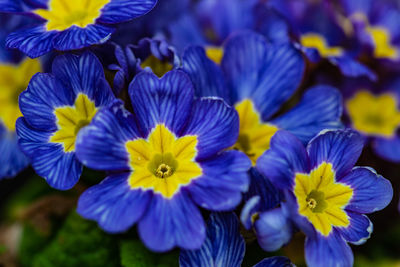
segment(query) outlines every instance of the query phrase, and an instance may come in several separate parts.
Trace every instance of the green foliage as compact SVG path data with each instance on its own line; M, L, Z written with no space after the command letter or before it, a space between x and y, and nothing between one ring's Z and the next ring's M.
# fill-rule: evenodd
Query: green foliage
M69 216L53 241L42 251L33 258L33 267L51 267L55 266L60 267L79 267L84 266L88 267L105 266L110 267L119 266L119 255L117 243L117 239L111 235L108 235L98 228L96 224L82 218L74 212Z
M35 228L29 224L26 224L23 229L22 236L20 243L19 250L19 257L20 265L28 267L32 265L32 260L36 254L40 252L46 244L50 241L51 237L49 234L42 233Z
M174 251L170 253L164 254L157 254L150 251L144 246L140 240L126 240L122 241L121 240L120 249L121 265L124 267L145 267L149 266L160 267L168 267L179 266L178 260L179 256L178 251Z

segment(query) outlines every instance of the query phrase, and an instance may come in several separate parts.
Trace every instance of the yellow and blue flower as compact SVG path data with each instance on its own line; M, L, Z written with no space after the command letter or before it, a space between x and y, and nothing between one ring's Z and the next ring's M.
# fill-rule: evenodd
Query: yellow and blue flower
M17 137L15 130L15 125L18 118L21 114L18 102L18 96L28 85L30 78L37 72L41 71L41 63L35 59L25 59L18 63L1 63L0 66L0 152L2 156L0 158L0 179L5 178L9 178L14 176L23 169L28 166L29 161L19 148Z
M57 57L53 63L53 70L51 74L45 73L39 73L33 76L28 87L19 97L19 105L23 116L17 120L16 128L21 149L29 158L37 174L45 178L49 185L57 189L66 190L74 186L78 180L82 171L82 165L75 156L75 141L82 128L90 124L93 118L100 108L113 102L114 96L104 76L102 65L93 54L87 53L80 56L68 54Z
M207 237L200 249L194 250L181 250L179 260L180 266L184 267L207 266L221 266L238 267L242 266L242 262L245 254L245 242L239 231L239 221L234 213L212 213L207 223ZM294 266L287 257L277 256L276 257L266 258L259 262L253 267L289 267Z
M307 142L323 129L341 127L340 119L342 112L341 95L335 88L323 85L312 88L306 92L298 105L283 115L274 116L296 91L302 81L305 65L301 52L289 44L279 45L268 43L263 36L252 32L241 32L228 39L225 45L221 50L221 56L214 62L208 58L203 48L194 46L188 48L185 52L182 59L183 69L190 77L195 85L196 95L200 97L209 96L217 96L223 98L228 103L235 107L239 115L240 124L239 131L239 136L233 148L245 152L254 164L260 155L269 148L270 140L279 129L284 129L292 132L305 143Z
M0 179L13 177L29 165L29 161L20 149L18 145L17 136L15 130L15 125L17 118L21 115L18 103L18 96L28 85L30 78L37 72L41 70L41 63L37 60L25 59L22 54L15 51L10 51L6 49L4 44L7 35L17 27L27 25L32 20L20 17L18 18L3 14L0 14L0 21L2 25L0 31L0 155Z
M118 45L115 45L115 57L118 64L109 65L111 70L117 71L114 78L114 91L117 96L129 83L136 75L142 71L151 71L158 76L161 77L167 72L180 66L181 62L174 48L169 45L165 40L145 38L139 41L137 45L128 45L124 48Z
M369 238L372 231L372 223L365 214L371 213L385 208L390 202L393 196L393 190L390 182L368 167L353 167L360 156L365 140L359 133L350 129L345 130L325 131L310 141L306 149L296 137L286 131L280 131L271 139L271 148L262 155L257 162L257 169L271 180L285 195L286 202L282 202L282 207L292 220L306 235L305 252L307 264L311 266L320 266L322 262L324 266L351 266L353 262L353 254L347 242L358 245L363 243Z
M300 85L304 70L304 61L301 53L291 45L285 44L281 45L268 43L263 36L250 32L244 32L229 38L225 45L221 50L221 56L208 58L205 50L201 47L188 47L183 56L183 69L192 78L197 96L218 96L223 98L238 111L240 123L238 139L232 148L244 152L252 160L253 166L262 154L270 148L270 140L279 129L285 129L293 133L305 143L325 128L338 128L342 126L340 119L342 112L342 99L340 93L333 87L321 85L310 89L305 93L299 104L289 111L279 116L274 116L295 92ZM251 221L251 216L256 213L266 212L277 207L281 200L279 192L264 175L260 174L256 169L252 168L248 173L250 177L249 191L245 194L245 198L248 202L247 213L242 220L249 230L255 221ZM288 222L278 233L280 239L275 235L274 244L261 244L266 250L275 250L290 240L293 230ZM261 236L265 236L268 229L256 226L256 233ZM259 196L256 204L251 200L254 196Z
M394 162L400 162L400 138L398 132L400 125L400 96L399 92L400 82L398 79L389 85L390 90L384 90L378 93L375 93L367 89L358 89L352 96L348 97L345 101L346 112L350 121L350 126L362 134L368 137L371 141L374 152L382 158Z
M279 12L286 20L290 25L289 30L296 38L298 42L298 46L303 50L308 59L312 62L317 63L324 59L328 61L339 68L343 75L350 77L358 77L365 76L372 80L376 80L376 75L367 67L356 60L359 53L359 47L354 45L357 41L347 34L339 24L331 2L325 1L302 1L280 0L273 0L267 3Z
M400 60L400 10L396 7L394 3L377 1L342 0L341 2L346 13L347 19L352 25L355 36L358 38L359 42L367 48L371 56L376 59L397 62Z
M55 50L65 51L79 49L97 44L101 44L107 41L115 29L115 24L127 21L142 15L151 10L158 0L63 0L37 0L21 1L8 0L0 2L0 11L5 12L28 14L35 17L39 20L36 26L21 29L11 33L7 39L7 46L10 48L16 48L23 52L30 57L34 58Z
M155 251L166 251L176 246L186 249L199 249L205 238L205 226L198 206L213 211L222 211L234 209L241 201L243 192L248 188L247 172L251 165L250 160L240 151L224 151L234 144L238 136L239 124L237 112L220 98L194 98L194 88L189 78L183 71L173 70L165 74L161 79L151 72L140 72L130 84L129 91L134 113L131 114L122 107L122 103L118 101L110 108L99 111L91 125L83 129L77 140L77 157L88 167L111 172L110 176L98 185L92 187L82 194L78 203L78 211L83 217L97 221L101 228L109 232L124 232L137 223L139 234L145 245Z

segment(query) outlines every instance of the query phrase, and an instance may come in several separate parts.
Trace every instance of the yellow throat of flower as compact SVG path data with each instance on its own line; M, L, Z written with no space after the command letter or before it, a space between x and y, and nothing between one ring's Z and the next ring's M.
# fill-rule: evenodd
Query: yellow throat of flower
M397 48L392 45L391 42L391 37L389 31L387 30L383 27L374 27L370 26L366 28L366 29L370 36L374 44L374 55L377 59L378 58L397 59L399 55L398 52Z
M333 47L329 46L325 38L321 35L314 33L308 33L301 36L300 41L301 45L308 48L312 48L317 49L321 56L322 57L329 57L340 56L344 53L342 48L337 46L333 46Z
M376 96L367 91L360 91L355 94L353 98L349 99L346 103L346 107L354 128L359 131L368 135L377 136L390 137L394 136L400 123L400 112L397 106L398 104L395 96L391 94L387 93Z
M89 124L97 112L97 108L95 107L95 103L86 95L82 93L77 95L75 102L73 106L65 106L56 108L54 112L57 120L57 125L58 129L50 138L50 142L62 144L64 152L75 152L75 144L76 138L78 134L81 129Z
M19 108L18 101L19 94L26 89L32 76L36 73L41 71L40 61L36 59L28 59L28 58L18 65L6 64L0 65L0 122L10 131L15 131L15 124L18 117L22 116Z
M266 150L270 148L270 141L273 135L278 131L278 127L274 125L262 122L260 114L257 111L253 103L250 99L246 99L235 105L235 107L239 115L240 124L239 131L239 136L237 141L233 148L241 151L245 153L252 161L254 166L257 160Z
M318 232L325 236L329 235L334 227L347 227L350 223L348 216L344 209L351 199L353 195L353 190L350 186L337 182L336 181L335 174L331 163L324 162L308 174L300 173L296 173L295 180L294 193L299 207L298 210L299 214L307 218L309 222L313 225Z
M129 184L132 189L140 188L147 190L152 190L166 198L171 198L179 191L180 187L190 184L192 180L202 176L202 170L199 164L195 160L197 153L197 145L198 141L197 136L190 135L177 138L165 125L159 124L152 130L147 139L138 139L126 142L125 146L130 158L130 165L132 172L129 178Z
M55 30L62 31L67 29L74 25L79 27L84 28L91 24L95 23L96 19L100 17L101 11L105 5L111 2L111 0L50 0L48 4L49 8L47 9L38 9L33 12L38 15L47 21L46 25L46 29L49 31Z
M224 52L223 48L221 47L210 46L206 47L206 53L207 57L213 61L217 64L221 64Z

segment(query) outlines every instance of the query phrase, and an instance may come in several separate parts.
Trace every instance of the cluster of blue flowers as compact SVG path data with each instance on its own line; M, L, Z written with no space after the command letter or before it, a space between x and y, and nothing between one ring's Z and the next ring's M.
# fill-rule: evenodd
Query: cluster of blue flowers
M400 9L394 1L352 0L333 1L283 0L55 0L1 0L0 61L0 179L14 177L29 165L54 188L67 191L78 183L84 167L107 172L107 179L87 189L80 197L76 210L83 218L96 221L103 230L110 233L122 233L135 226L143 243L152 251L163 252L180 247L180 266L241 266L245 251L244 232L255 235L262 250L275 251L288 243L298 230L306 235L305 255L308 266L352 266L354 257L348 244L363 244L372 234L372 224L366 215L384 208L392 201L393 191L390 182L368 167L354 167L368 140L377 155L388 161L400 162L400 81L396 77L400 70ZM292 266L290 259L283 257L271 257L263 260L255 266Z

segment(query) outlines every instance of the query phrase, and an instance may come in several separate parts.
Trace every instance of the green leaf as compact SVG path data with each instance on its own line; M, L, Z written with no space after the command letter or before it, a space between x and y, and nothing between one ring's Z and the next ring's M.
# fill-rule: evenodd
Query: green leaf
M50 267L54 266L61 267L73 267L90 266L94 267L106 266L108 267L119 266L119 259L118 242L116 237L105 233L94 223L86 220L82 218L74 212L69 216L53 241L40 253L34 258L33 267Z
M120 247L121 265L124 267L145 267L149 266L162 267L166 267L179 266L178 259L179 256L178 251L173 251L169 253L163 254L157 254L150 251L144 246L140 240L124 240L120 242Z

